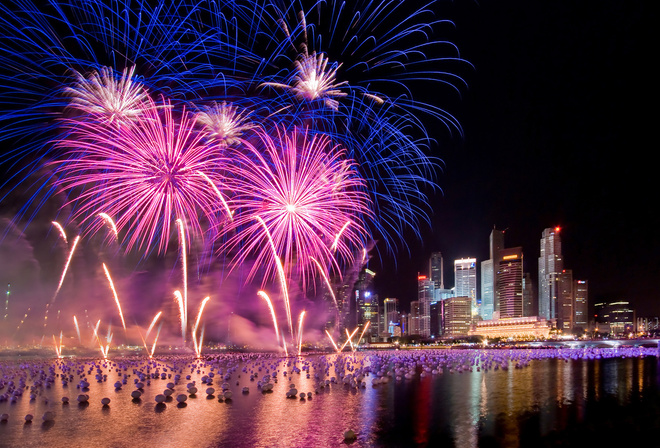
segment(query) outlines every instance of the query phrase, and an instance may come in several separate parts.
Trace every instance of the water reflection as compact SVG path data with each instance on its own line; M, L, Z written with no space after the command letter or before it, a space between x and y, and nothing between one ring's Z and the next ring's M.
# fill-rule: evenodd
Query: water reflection
M492 363L492 357L466 351L453 366L448 355L438 354L432 364L412 353L396 354L405 358L397 364L387 358L395 354L376 355L367 353L350 356L313 356L297 360L269 358L202 363L158 364L159 370L182 375L172 396L186 392L186 384L194 381L199 391L181 407L171 398L162 405L155 405L155 396L162 393L170 379L151 379L139 401L130 398L143 363L122 367L120 362L99 367L109 376L107 381L91 382L89 404L80 406L74 399L80 392L75 383L101 364L91 361L76 372L65 387L59 379L31 400L28 395L32 379L24 371L0 364L0 378L19 376L25 379L25 394L14 403L0 400L0 413L10 413L9 421L0 424L0 446L107 446L109 441L117 447L166 446L225 447L307 447L342 446L344 430L351 429L359 435L350 447L502 446L513 447L535 446L544 443L583 440L615 442L631 432L651 431L660 421L658 390L660 371L655 356L590 359L563 357ZM216 396L207 398L201 378L214 371ZM260 378L275 373L276 382L272 392L262 392L256 385ZM231 400L217 400L225 374L234 394ZM311 397L285 398L292 382L299 392L312 393ZM55 412L55 420L44 425L41 418L45 411ZM346 380L350 374L365 381L356 387ZM124 378L128 381L120 390L115 390L113 383ZM24 416L29 413L35 416L33 424L24 424ZM103 396L112 399L108 407L100 406ZM71 397L71 404L62 405L61 396ZM48 370L49 362L35 369ZM403 372L416 372L406 380ZM391 380L375 382L381 375ZM426 368L441 372L432 374ZM515 356L531 356L520 352Z

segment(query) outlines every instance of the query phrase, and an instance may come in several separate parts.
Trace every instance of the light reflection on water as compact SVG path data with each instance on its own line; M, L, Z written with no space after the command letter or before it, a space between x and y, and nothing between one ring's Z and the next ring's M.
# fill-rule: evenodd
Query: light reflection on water
M271 393L261 393L256 386L266 370L257 371L255 361L245 361L228 380L235 397L226 402L207 398L201 377L210 372L210 365L183 369L173 397L186 391L186 384L194 380L199 392L180 407L174 399L159 407L154 399L172 379L152 379L139 401L130 398L136 376L133 365L117 373L111 363L106 365L107 382L95 382L91 361L83 372L90 383L89 404L81 407L77 402L79 376L63 388L58 377L51 388L42 390L36 400L30 400L28 388L16 403L0 402L0 413L10 413L9 421L0 424L0 446L15 447L111 446L116 447L164 446L197 447L304 447L345 446L342 433L349 428L358 432L358 439L350 447L473 446L529 446L525 441L566 433L569 438L574 428L593 423L599 405L617 406L627 410L657 396L659 377L658 361L654 356L586 360L576 359L553 359L533 360L524 368L476 370L450 373L446 366L442 374L392 381L372 387L373 373L365 377L366 387L357 389L337 384L322 389L310 399L284 398L291 382L301 392L314 392L317 384L315 373L322 379L338 375L334 363L326 376L319 356L310 356L295 364L300 368L310 362L310 379L304 369L297 374L282 360L268 357L263 365L277 364L277 382ZM129 375L127 384L118 392L112 386L125 373ZM41 416L48 410L55 412L55 422L42 424ZM246 365L255 371L256 378L253 382L240 368ZM0 369L8 382L10 361L2 361ZM371 354L357 354L354 365L357 369ZM33 424L24 424L24 416L29 413L35 415ZM223 381L217 374L213 386L219 392ZM100 403L102 397L112 398L109 407L103 408ZM70 405L62 405L61 396L69 396ZM245 385L251 390L246 395L240 391ZM326 357L332 364L336 361L335 355ZM48 361L38 368L48 371Z

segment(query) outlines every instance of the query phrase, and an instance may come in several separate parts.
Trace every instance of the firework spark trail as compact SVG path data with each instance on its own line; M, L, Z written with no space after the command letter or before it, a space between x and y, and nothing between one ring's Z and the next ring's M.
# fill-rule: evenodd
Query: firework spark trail
M157 343L161 330L163 323L161 322L159 326L155 337L154 340L150 354L150 358L153 358L155 350Z
M62 274L56 290L49 304L53 304L63 284L65 278L75 250L80 239L80 236L76 236L74 240L71 248Z
M352 341L352 338L355 334L359 328L360 327L356 327L353 331L353 332L349 334L348 331L348 329L345 329L348 338L341 347L339 351L342 352L346 345L350 343L352 348L353 345L351 339Z
M198 329L202 314L207 303L211 299L208 295L202 302L199 309L195 324L192 330L192 335L195 352L197 357L199 358L201 354L202 344L202 337L198 342L197 335Z
M63 240L67 245L68 243L68 241L66 233L64 229L61 225L61 224L55 221L52 221L52 225L58 230Z
M280 259L278 255L273 241L267 226L261 217L257 216L256 218L264 228L266 234L272 250L279 276L286 310L287 320L292 340L293 340L293 329L287 282L286 275Z
M186 336L186 331L187 327L185 319L185 312L184 301L180 291L174 291L174 296L178 306L179 310L179 315L181 324L182 338L183 343L185 344Z
M330 333L329 333L327 329L325 331L332 344L334 348L338 353L341 351L337 346L335 342Z
M148 339L149 335L156 323L160 317L162 313L162 311L159 311L155 316L152 321L146 332L145 339Z
M303 335L303 320L305 315L305 311L303 310L300 314L299 318L298 329L298 356L302 355L301 354L301 351Z
M93 330L92 341L90 342L94 342L95 338L97 341L99 337L98 334L99 329L101 321L100 318L92 329Z
M80 344L82 345L81 333L80 330L78 322L76 317L74 314L73 318L74 324Z
M117 306L120 319L122 323L123 329L126 330L126 326L121 306L116 290L108 269L103 262L103 268L113 294L115 302Z
M318 267L320 273L325 282L333 300L337 311L339 309L337 300L335 295L331 284L321 265L315 258L311 257L312 261L314 261Z
M341 236L341 235L344 231L351 223L351 221L347 221L337 234L331 248L332 251L335 251L337 247L337 245Z
M57 358L61 358L61 336L60 339L60 344L58 345L55 335L52 335Z
M370 324L370 320L369 322L368 320L362 331L359 338L357 343L356 344L357 347L359 347L359 346L364 334L368 328Z
M118 230L114 221L107 213L101 212L102 213L98 213L98 216L102 218L110 227L114 234L115 238L117 242L119 241L119 237Z
M279 344L280 338L278 327L277 320L274 308L272 302L266 292L261 290L256 293L265 300L269 308L273 323L276 336L277 343Z
M183 293L183 302L182 325L183 329L187 328L188 318L188 304L187 269L187 257L186 236L183 222L180 218L175 221L178 229L179 240L182 265ZM184 345L185 343L185 329L184 331Z

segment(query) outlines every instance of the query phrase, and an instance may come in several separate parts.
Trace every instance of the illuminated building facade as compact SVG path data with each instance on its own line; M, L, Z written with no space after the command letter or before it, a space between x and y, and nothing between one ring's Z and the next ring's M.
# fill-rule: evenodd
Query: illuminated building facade
M574 285L574 326L584 329L588 328L588 280L575 280Z
M419 335L423 337L431 337L430 312L430 306L432 301L434 301L434 293L435 283L423 275L418 275L418 300L420 308L419 329Z
M444 267L443 258L441 252L432 252L429 262L429 267L430 279L434 284L434 289L444 289L444 276L443 271Z
M489 250L490 258L481 263L481 298L480 315L485 320L493 318L493 312L498 310L496 293L497 267L499 263L499 253L504 247L504 231L492 229L489 239Z
M397 298L386 298L383 302L379 314L379 334L382 338L393 337L395 332L395 327L398 327L400 332L399 302Z
M420 335L420 305L419 301L412 301L410 305L410 312L408 316L408 326L406 334L411 335Z
M540 339L547 339L552 328L552 324L545 319L537 316L530 316L508 319L486 320L480 321L473 323L469 331L469 335L482 336L488 339L493 338L508 338L521 340Z
M504 249L500 250L499 262L497 270L496 283L497 287L496 294L499 304L499 314L500 318L514 318L523 317L523 257L522 248L516 247L517 248Z
M443 333L443 337L449 338L466 336L468 334L472 320L472 314L473 298L465 296L458 296L446 299L443 303L443 318L444 324Z
M625 336L636 331L635 324L635 312L628 301L617 301L606 303L597 303L593 306L596 314L595 318L596 324L604 324L609 326L610 335L615 336Z
M454 261L455 289L455 297L468 297L471 301L471 314L475 316L478 310L477 301L477 279L476 258L464 258Z
M563 262L561 250L561 242L559 234L560 227L544 229L540 243L540 256L538 262L539 300L539 316L548 319L553 319L557 318L557 301L558 285L552 285L558 280L557 275L563 271Z

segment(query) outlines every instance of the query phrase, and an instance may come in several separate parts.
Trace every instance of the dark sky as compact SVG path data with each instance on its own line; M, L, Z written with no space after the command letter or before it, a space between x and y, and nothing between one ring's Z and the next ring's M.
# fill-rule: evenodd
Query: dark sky
M506 229L506 247L523 246L526 268L536 282L540 239L543 229L560 225L565 268L574 270L574 277L589 280L591 304L600 299L628 299L637 307L638 315L660 315L660 298L655 284L660 268L660 245L657 206L657 139L652 134L657 116L656 87L657 72L651 69L658 50L652 44L652 30L657 29L658 17L647 2L610 1L562 2L503 0L497 1L462 1L439 3L438 16L455 21L456 29L446 37L457 45L463 57L475 66L463 73L469 87L463 90L462 99L439 97L436 102L452 112L463 125L464 138L446 141L430 132L442 142L437 150L446 165L438 180L443 191L433 199L433 228L427 228L422 242L410 241L411 256L400 254L395 272L392 260L385 260L375 287L383 297L398 297L405 304L416 297L416 271L426 272L431 251L441 251L445 258L445 285L453 286L453 259L471 256L481 261L488 258L488 238L492 228Z

